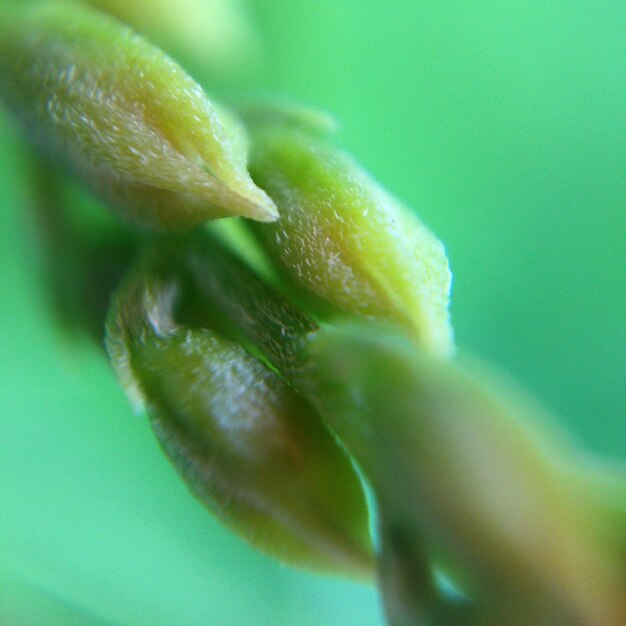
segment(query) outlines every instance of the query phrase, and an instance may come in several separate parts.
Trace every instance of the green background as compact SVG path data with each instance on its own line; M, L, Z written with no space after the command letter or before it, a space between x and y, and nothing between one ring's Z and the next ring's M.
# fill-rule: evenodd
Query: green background
M262 52L242 73L214 78L209 90L224 97L281 96L331 111L341 123L341 140L376 177L422 216L447 245L454 274L452 313L458 342L493 361L537 393L588 451L623 462L626 457L626 404L624 392L626 286L625 135L625 13L622 1L544 2L256 1L249 6ZM382 623L376 594L369 588L295 571L260 556L219 526L187 492L159 450L143 416L134 416L97 346L71 341L54 325L42 283L41 254L31 216L32 181L21 140L5 116L0 117L0 622L10 625L86 624L155 625L372 625Z

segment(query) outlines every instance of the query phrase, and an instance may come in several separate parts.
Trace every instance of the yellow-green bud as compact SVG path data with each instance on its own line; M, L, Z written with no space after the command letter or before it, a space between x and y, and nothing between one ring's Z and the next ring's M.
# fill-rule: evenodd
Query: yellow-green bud
M333 145L324 135L327 125L316 115L248 110L244 115L251 131L252 143L250 170L256 182L265 189L279 207L281 218L273 224L253 228L268 252L306 303L324 317L340 311L365 318L395 323L409 330L420 345L437 354L448 354L452 345L452 333L447 312L451 277L443 245L413 214L379 186L348 156Z
M454 574L485 620L465 623L496 624L589 624L609 626L626 623L626 581L623 558L624 504L622 499L621 538L616 532L616 487L611 487L609 506L603 506L581 478L583 462L557 434L547 428L551 421L539 407L476 364L435 359L417 351L400 338L378 334L370 327L322 328L308 347L311 367L305 383L320 412L371 481L383 527L397 535L388 539L387 546L402 545L397 539L398 529L415 554L427 554ZM396 554L396 563L402 562L402 553ZM622 478L621 495L626 495Z
M178 59L178 55L194 64L201 63L215 71L238 69L238 65L250 60L257 44L253 29L239 0L86 0L92 5L113 15L170 52Z
M251 181L246 168L246 143L234 115L222 117L198 84L167 56L127 27L105 15L75 2L42 2L29 7L4 12L0 18L0 94L23 123L31 138L55 157L61 158L128 220L152 228L183 229L210 219L238 215L265 222L278 217L274 203Z
M259 549L290 563L362 577L372 575L373 561L365 500L359 480L347 456L322 424L312 407L272 370L241 347L209 329L177 323L177 302L185 283L168 270L153 271L160 262L149 254L121 288L113 302L107 325L109 354L121 383L138 408L146 407L161 446L193 492L218 518Z

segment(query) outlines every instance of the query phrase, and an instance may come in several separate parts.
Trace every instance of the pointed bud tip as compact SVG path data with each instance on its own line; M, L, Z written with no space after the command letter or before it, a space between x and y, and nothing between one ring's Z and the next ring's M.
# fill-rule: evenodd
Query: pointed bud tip
M348 315L363 319L374 319L402 327L412 333L416 343L433 354L447 356L452 352L453 338L448 309L451 275L444 247L434 234L408 209L376 183L352 158L336 147L305 117L279 109L247 114L252 140L250 168L255 181L267 191L279 208L282 218L269 226L251 225L257 237L291 289L293 295L323 319L329 320L338 315Z
M0 92L35 144L50 156L63 162L111 205L124 220L153 229L185 229L211 219L242 215L265 222L277 219L277 211L271 199L253 183L247 170L247 133L234 114L215 107L198 84L180 66L133 30L101 12L76 2L48 2L12 9L8 17L2 15L3 36L0 40Z

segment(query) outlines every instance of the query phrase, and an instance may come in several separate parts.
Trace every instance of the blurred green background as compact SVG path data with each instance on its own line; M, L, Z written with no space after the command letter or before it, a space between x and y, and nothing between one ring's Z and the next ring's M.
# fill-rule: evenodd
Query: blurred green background
M454 274L452 313L458 342L502 366L542 398L587 450L612 459L626 460L626 399L624 393L626 285L625 66L626 16L622 1L552 2L318 1L249 2L248 12L258 40L243 68L222 74L189 68L211 82L206 88L224 98L280 96L331 111L341 121L341 141L386 186L417 211L447 245ZM42 283L39 246L32 221L32 174L18 133L3 113L0 119L0 622L9 626L58 624L366 626L382 623L375 591L358 585L297 572L260 556L219 526L189 494L159 450L145 418L133 414L97 346L72 342L54 325Z

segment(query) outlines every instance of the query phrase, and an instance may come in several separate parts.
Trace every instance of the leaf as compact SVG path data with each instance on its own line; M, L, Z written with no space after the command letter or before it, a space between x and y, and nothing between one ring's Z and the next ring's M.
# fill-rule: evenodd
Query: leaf
M63 160L127 220L150 228L183 229L214 218L238 215L266 222L277 217L275 205L251 180L246 169L246 143L242 138L244 132L233 114L222 116L196 82L169 58L130 29L99 12L73 2L47 2L5 12L0 18L0 92L33 140L55 158Z

